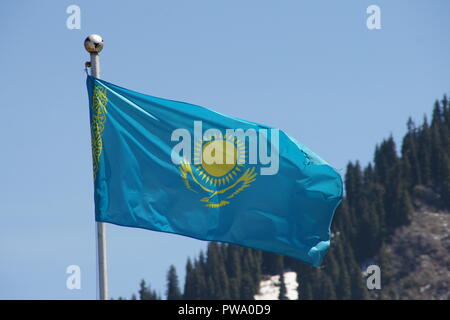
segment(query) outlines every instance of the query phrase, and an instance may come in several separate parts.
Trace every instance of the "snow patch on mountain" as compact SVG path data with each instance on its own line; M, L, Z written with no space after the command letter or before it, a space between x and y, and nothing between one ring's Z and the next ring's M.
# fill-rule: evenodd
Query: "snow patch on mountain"
M274 275L260 282L260 286L259 293L254 296L255 300L279 300L280 284L280 275ZM285 272L284 275L286 290L287 291L286 295L289 300L298 300L298 293L297 289L298 287L297 276L296 272Z

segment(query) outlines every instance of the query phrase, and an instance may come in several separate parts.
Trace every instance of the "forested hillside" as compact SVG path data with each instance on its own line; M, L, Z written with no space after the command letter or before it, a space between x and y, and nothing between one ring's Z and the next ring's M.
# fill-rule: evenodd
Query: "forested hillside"
M430 121L426 116L417 126L410 118L407 123L407 131L399 149L391 136L375 147L373 162L363 167L358 161L348 163L345 175L346 197L336 212L332 228L332 245L322 265L317 269L293 259L276 254L230 245L210 242L205 253L201 252L197 258L187 261L184 288L179 288L175 268L171 265L168 275L167 298L174 299L253 299L264 276L280 274L285 270L297 271L299 286L299 299L379 299L413 297L416 289L412 275L415 270L416 256L429 251L433 252L425 254L428 258L439 257L439 263L432 263L435 273L444 277L450 273L449 264L450 237L434 242L430 240L425 246L422 239L438 239L430 234L449 221L444 215L450 210L450 109L448 100L446 96L441 100L435 102ZM381 269L384 290L368 292L361 270L366 264L378 264ZM159 299L158 295L141 283L140 299ZM447 281L434 291L427 287L431 299L443 292L438 298L445 297L449 276ZM426 224L436 224L435 229L425 229Z

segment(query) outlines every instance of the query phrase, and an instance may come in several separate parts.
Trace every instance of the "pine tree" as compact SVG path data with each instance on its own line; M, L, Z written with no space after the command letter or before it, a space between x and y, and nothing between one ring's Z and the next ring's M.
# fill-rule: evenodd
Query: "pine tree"
M295 271L297 274L298 288L297 286L298 296L298 300L314 300L314 294L313 285L314 281L317 281L313 274L315 268L312 267L303 263L298 263L300 264L295 264Z
M444 153L443 152L440 156L439 160L441 164L441 168L442 172L440 187L441 188L440 192L444 207L448 210L450 210L450 155L448 155Z
M410 198L409 193L405 186L400 182L399 182L394 194L395 200L393 201L391 218L390 225L393 230L398 227L409 224L411 220L412 213L414 209Z
M428 124L427 118L428 117L424 116L423 124L419 133L418 139L419 143L419 152L418 156L421 170L422 184L429 187L431 180L431 137L430 130Z
M378 257L380 269L382 274L382 279L383 285L386 285L390 283L394 276L390 261L390 257L389 256L385 244L380 250Z
M232 245L227 245L227 258L225 262L226 266L227 275L229 279L229 291L230 299L239 299L239 290L241 283L241 268L240 251L241 253L240 247Z
M263 265L262 267L262 271L264 274L273 275L279 274L283 271L284 267L284 263L282 255L266 251L263 251L262 256Z
M408 120L407 127L408 131L403 140L402 149L402 158L404 170L404 177L405 181L409 188L413 186L422 184L420 165L418 155L418 151L417 132L416 127L412 119L410 117Z
M351 250L350 246L348 245L344 235L340 235L336 242L336 254L340 272L338 283L336 286L336 295L337 299L348 300L346 299L351 299L352 295L351 289L352 285L351 279L349 275L349 269L346 262L344 250Z
M368 298L367 289L365 283L363 283L363 279L362 274L360 270L359 265L355 258L352 248L347 248L344 252L344 260L347 267L348 273L351 280L351 295L352 293L351 300L364 300Z
M263 259L262 254L263 250L258 250L250 249L250 250L252 254L252 258L251 262L253 267L253 272L252 274L255 285L256 290L259 290L259 286L261 278L262 272L262 263ZM284 256L280 254L283 266L283 271L284 269Z
M158 300L160 299L156 292L152 290L151 290L150 286L147 286L145 281L143 278L140 283L140 288L138 292L139 294L139 299L142 300Z
M251 274L246 272L247 273L243 273L241 282L240 295L240 299L245 300L254 300L255 291L254 286L253 280L251 276Z
M206 272L208 280L209 298L214 299L221 300L230 298L229 291L229 286L228 277L226 272L225 265L222 255L222 250L219 244L215 242L209 242L208 247L206 265Z
M322 276L322 281L321 294L319 299L324 300L336 300L336 297L335 288L331 279L328 275L324 274Z
M375 170L378 180L378 182L387 188L388 190L390 185L395 178L395 173L398 167L399 161L396 151L396 146L394 140L391 135L388 139L383 141L375 152L374 160L375 164Z
M167 274L167 289L166 294L167 300L181 300L182 298L181 291L180 293L178 278L175 267L171 265Z
M279 294L278 299L281 300L288 300L287 293L286 285L285 282L284 273L281 273L279 276Z
M347 199L344 198L341 204L337 209L335 213L335 220L333 224L333 232L346 234L349 238L353 238L355 235L357 230L356 227L356 222L352 218L350 210Z
M368 258L373 254L376 249L376 240L372 231L377 228L376 221L372 221L373 214L371 207L363 196L358 200L355 209L359 216L359 226L358 231L354 240L355 245L354 250L355 256L357 261L361 262Z
M140 300L149 300L148 297L148 291L146 285L146 283L144 279L142 279L140 283L140 285L139 296Z
M441 106L439 100L436 100L434 106L432 114L432 119L431 126L439 126L441 123L442 119L442 115Z
M324 272L328 275L329 275L333 283L333 286L337 286L341 271L337 262L335 255L335 248L331 248L328 253L323 263L324 267Z
M240 289L241 279L235 278L229 278L229 289L230 299L232 300L236 300L240 299Z
M345 185L347 198L346 199L350 208L353 208L359 198L362 191L362 175L360 166L358 160L354 165L350 161L347 167L345 178Z
M190 259L189 257L186 264L186 271L184 289L183 295L183 299L189 300L193 300L197 298L196 293L196 277L195 279L194 269Z
M194 280L195 286L195 299L203 300L206 299L210 299L209 295L209 290L207 284L207 277L205 271L205 265L203 253L201 250L198 260L194 263L194 276L195 282Z
M257 270L252 252L252 250L247 248L243 248L242 253L242 269L241 294L241 299L253 299L254 295L258 293L259 289L259 278L255 271Z
M430 175L432 185L434 190L439 192L441 188L443 169L441 160L441 156L445 151L441 150L442 146L440 134L440 126L441 124L439 120L436 120L433 124L430 129L431 133L431 144L430 148L431 152L431 158L430 169L431 177Z
M351 282L349 274L346 268L341 267L342 272L338 280L338 284L335 286L336 290L336 298L342 300L347 300L351 298Z
M309 282L301 286L299 284L298 289L298 294L299 300L313 300L313 295L311 286L309 283Z

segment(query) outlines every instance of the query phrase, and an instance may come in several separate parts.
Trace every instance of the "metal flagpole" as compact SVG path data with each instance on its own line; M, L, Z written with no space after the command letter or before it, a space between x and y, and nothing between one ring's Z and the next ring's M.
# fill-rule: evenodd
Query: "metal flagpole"
M96 222L97 236L98 271L98 277L99 299L102 300L109 300L108 291L107 264L106 231L106 224L101 222ZM84 44L85 48L90 54L90 61L85 65L90 67L92 76L96 78L100 78L100 64L99 53L103 48L103 39L99 35L91 34L85 40Z

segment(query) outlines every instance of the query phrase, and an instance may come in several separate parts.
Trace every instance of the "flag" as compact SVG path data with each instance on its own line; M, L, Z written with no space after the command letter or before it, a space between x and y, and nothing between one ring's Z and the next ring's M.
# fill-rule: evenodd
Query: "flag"
M343 186L341 177L332 167L310 150L280 130L260 124L224 115L196 105L159 98L132 91L88 75L87 86L89 95L94 182L95 215L96 221L181 235L208 241L219 241L278 253L293 257L315 266L320 264L330 245L330 227L334 213L342 198Z

